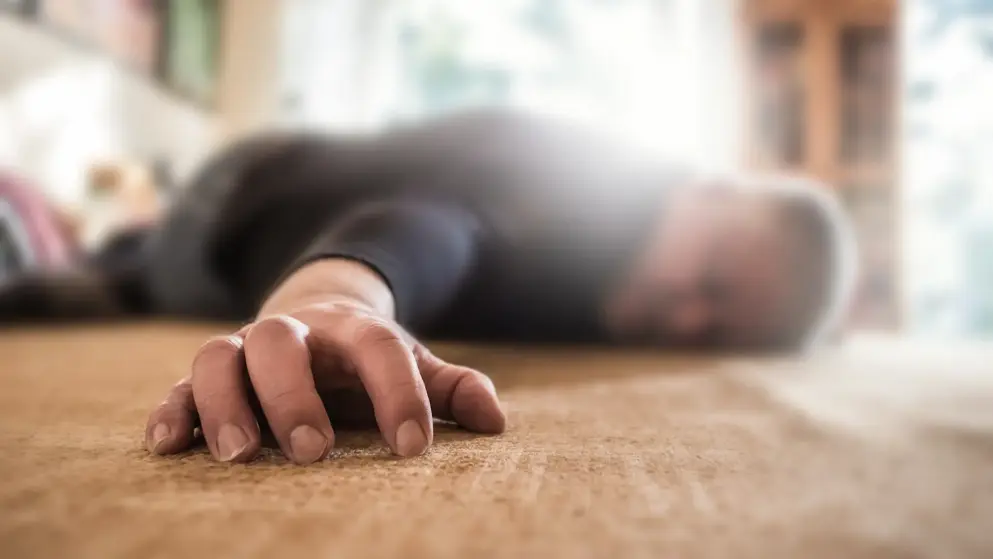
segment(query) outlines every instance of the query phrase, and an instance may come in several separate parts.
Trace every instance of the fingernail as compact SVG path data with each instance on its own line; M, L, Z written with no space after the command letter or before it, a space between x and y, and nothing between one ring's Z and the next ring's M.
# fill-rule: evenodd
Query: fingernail
M151 450L156 453L160 453L160 446L169 438L171 431L169 427L164 423L158 423L153 429L151 436Z
M225 424L219 429L217 440L217 445L218 459L223 462L227 462L232 460L242 453L249 444L249 439L242 429L232 424Z
M426 435L418 423L413 420L406 420L397 430L395 438L396 453L403 457L410 457L422 454L426 449L428 444Z
M292 458L297 463L303 465L312 463L324 458L327 452L328 442L327 438L315 429L306 425L301 425L294 429L290 436L290 446L293 454Z

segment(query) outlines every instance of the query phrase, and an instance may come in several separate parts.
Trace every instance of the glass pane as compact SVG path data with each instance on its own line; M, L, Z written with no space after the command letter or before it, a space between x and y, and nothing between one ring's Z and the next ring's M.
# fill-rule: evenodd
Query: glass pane
M803 32L799 24L769 24L759 30L755 79L757 98L756 116L758 136L756 140L760 158L763 162L777 166L795 166L801 164L803 158L805 129L804 115L805 97L802 70L802 54Z
M861 326L888 326L892 320L896 301L895 270L896 262L894 192L892 185L863 182L853 182L844 186L842 193L846 205L854 222L859 243L862 275L855 308L856 322Z
M870 164L883 162L890 151L893 104L891 84L894 66L891 34L888 29L881 27L849 27L843 31L841 42L842 106L842 131L839 148L844 162Z

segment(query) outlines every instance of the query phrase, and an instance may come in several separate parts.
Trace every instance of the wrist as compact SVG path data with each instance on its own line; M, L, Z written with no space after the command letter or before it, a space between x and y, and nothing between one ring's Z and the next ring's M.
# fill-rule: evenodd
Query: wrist
M259 317L290 312L309 305L339 302L359 307L379 316L394 319L395 307L393 295L383 278L371 267L361 262L345 258L328 258L312 262L295 271L276 287L263 304L259 312Z

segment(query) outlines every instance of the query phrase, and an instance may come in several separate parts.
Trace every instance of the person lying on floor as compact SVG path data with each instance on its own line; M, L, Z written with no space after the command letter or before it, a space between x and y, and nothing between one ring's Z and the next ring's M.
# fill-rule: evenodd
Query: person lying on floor
M119 251L73 280L38 277L10 287L0 299L0 314L22 318L74 318L117 313L240 321L248 324L230 334L207 340L192 360L191 375L179 382L149 418L145 437L148 451L161 455L183 452L193 444L197 426L216 460L244 463L260 452L262 430L268 427L285 456L299 465L325 459L334 445L333 427L373 418L392 452L405 457L422 454L432 444L434 418L454 421L469 431L502 433L506 421L492 382L481 372L437 358L418 339L627 344L722 350L803 350L833 328L847 299L853 271L849 228L835 199L822 187L792 178L707 178L641 158L569 122L513 111L479 110L441 117L363 137L339 137L308 133L265 134L237 143L209 161L161 223L129 258Z

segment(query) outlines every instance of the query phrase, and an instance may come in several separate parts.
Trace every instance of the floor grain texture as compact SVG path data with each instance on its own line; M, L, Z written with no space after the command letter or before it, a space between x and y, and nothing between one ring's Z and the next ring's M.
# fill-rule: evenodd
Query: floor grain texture
M217 328L164 325L0 332L0 556L14 558L222 557L461 558L472 557L681 558L710 557L993 558L993 350L918 354L899 344L873 344L799 361L709 360L579 349L524 349L439 346L438 354L490 372L510 412L508 434L481 438L441 426L430 454L410 461L391 459L375 432L339 432L337 451L328 461L301 469L270 450L250 465L217 465L202 448L174 458L152 458L141 448L145 414L186 371L194 349Z

